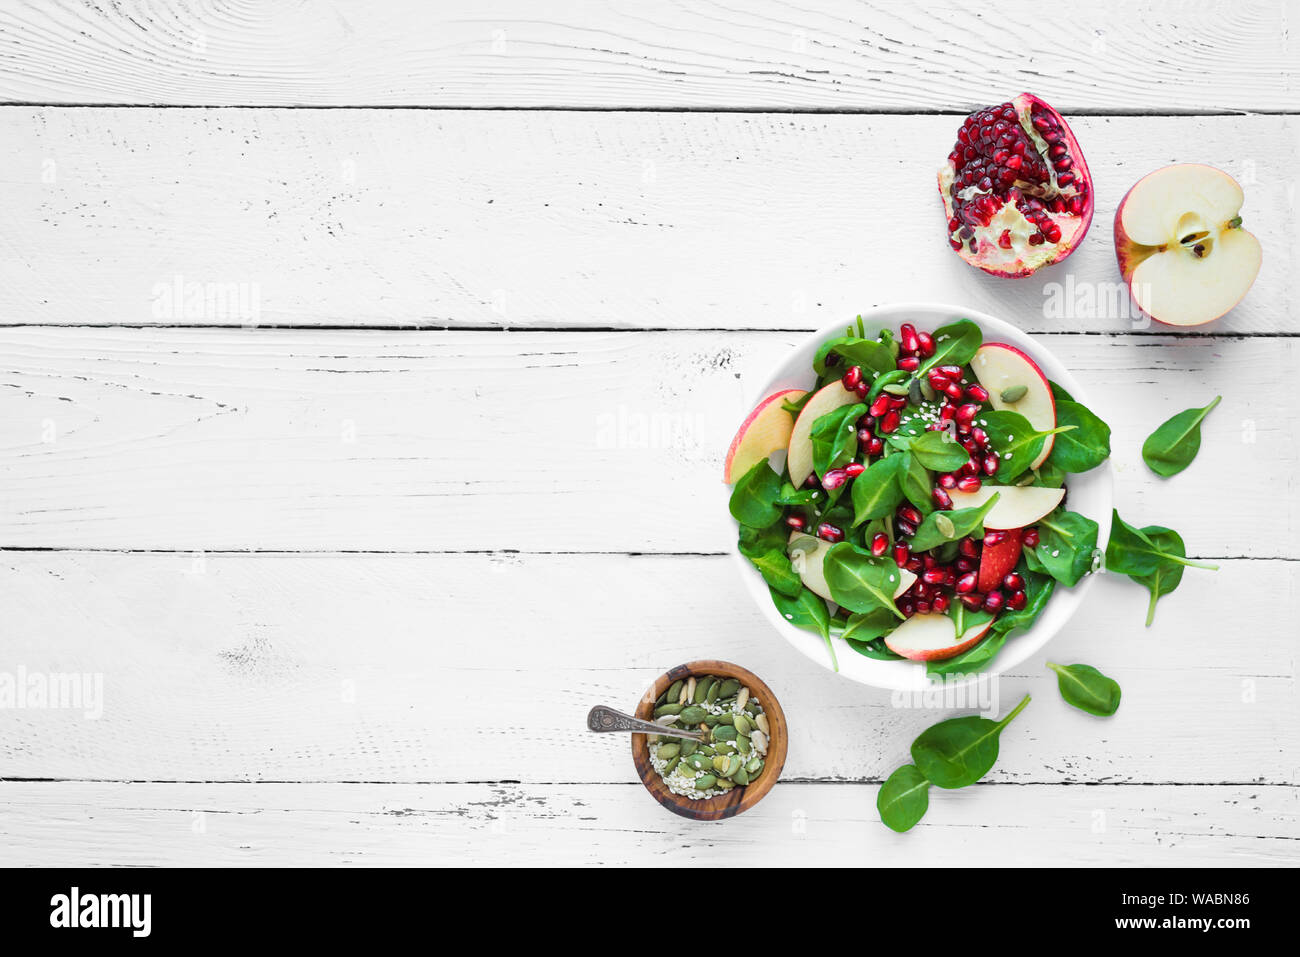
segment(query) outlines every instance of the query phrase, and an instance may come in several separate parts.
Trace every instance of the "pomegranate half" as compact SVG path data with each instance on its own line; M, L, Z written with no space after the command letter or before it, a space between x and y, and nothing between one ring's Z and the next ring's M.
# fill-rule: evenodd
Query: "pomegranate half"
M1024 93L1008 102L970 114L959 129L956 143L937 179L944 204L950 246L967 262L993 275L1013 278L1026 277L1041 267L1063 260L1080 244L1090 225L1094 207L1092 180L1082 151L1068 124L1053 108L1032 94Z

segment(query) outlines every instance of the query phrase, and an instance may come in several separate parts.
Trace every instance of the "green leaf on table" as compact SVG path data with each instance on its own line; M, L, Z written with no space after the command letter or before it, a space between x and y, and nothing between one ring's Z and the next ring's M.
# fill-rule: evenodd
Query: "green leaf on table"
M1206 407L1185 410L1168 419L1149 436L1142 448L1143 459L1151 470L1162 477L1170 477L1184 470L1196 458L1201 442L1201 422L1221 401L1222 396L1217 396Z
M1120 704L1121 690L1119 684L1093 667L1085 664L1061 665L1048 661L1046 666L1057 674L1059 691L1066 702L1076 708L1096 716L1107 717L1115 714Z
M1160 597L1173 591L1179 586L1185 566L1217 571L1218 565L1195 562L1186 558L1185 544L1176 531L1160 526L1149 526L1139 529L1125 522L1115 509L1113 513L1111 532L1105 555L1106 571L1123 574L1147 588L1151 595L1146 622L1148 627L1153 623L1156 604Z
M914 764L931 783L948 790L964 787L979 781L992 767L998 758L1000 733L1031 701L1027 694L1016 707L999 722L976 715L948 719L925 730L912 742L911 753Z
M980 538L983 534L983 519L1000 497L1000 493L994 493L983 505L945 511L933 511L924 518L910 544L914 552L927 551L945 542L956 541L970 535Z
M908 764L899 768L882 784L877 797L877 808L882 822L896 832L906 832L922 818L928 809L928 792L930 783L916 766Z

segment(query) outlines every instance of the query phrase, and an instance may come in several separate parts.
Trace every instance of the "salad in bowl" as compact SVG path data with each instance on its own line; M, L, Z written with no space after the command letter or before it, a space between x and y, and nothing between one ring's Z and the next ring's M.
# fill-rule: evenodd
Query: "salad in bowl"
M732 442L725 464L730 513L740 527L737 550L749 589L796 648L856 680L891 688L923 687L932 675L974 675L1002 672L1041 648L1076 608L1106 541L1111 505L1109 427L1090 411L1065 367L1015 327L989 316L944 306L904 305L880 308L804 343L778 372Z

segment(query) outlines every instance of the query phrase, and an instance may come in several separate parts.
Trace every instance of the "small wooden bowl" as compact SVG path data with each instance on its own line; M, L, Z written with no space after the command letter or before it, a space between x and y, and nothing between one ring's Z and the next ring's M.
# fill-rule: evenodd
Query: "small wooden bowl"
M677 794L670 790L651 764L647 734L631 735L632 756L642 782L659 804L676 814L693 820L710 821L730 818L754 806L770 791L780 776L786 758L788 742L786 719L780 705L770 688L750 671L730 663L716 660L698 660L677 666L658 678L637 704L635 716L643 720L652 721L656 701L675 681L695 676L715 675L739 680L757 698L768 719L770 735L764 770L757 783L734 788L727 793L704 799L696 799Z

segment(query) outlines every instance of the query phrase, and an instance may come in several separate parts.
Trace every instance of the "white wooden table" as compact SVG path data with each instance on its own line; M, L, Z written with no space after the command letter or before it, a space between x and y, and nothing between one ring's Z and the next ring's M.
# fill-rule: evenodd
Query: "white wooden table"
M1297 261L1295 197L1300 101L1293 9L1281 1L1162 5L1114 0L1066 22L1007 23L1024 4L750 3L319 2L4 2L0 4L0 142L4 178L0 268L0 672L101 674L103 717L66 709L0 709L0 864L802 863L807 864L1276 864L1300 859L1297 678ZM805 332L880 302L943 300L999 314L1038 334L1075 370L1114 429L1117 505L1128 519L1181 529L1192 554L1220 562L1218 574L1191 572L1144 630L1145 591L1104 578L1050 655L1099 665L1124 685L1120 715L1104 722L1067 709L1037 658L1004 680L1003 695L1035 694L985 784L940 796L912 834L892 835L877 822L874 792L936 712L892 708L888 695L835 679L791 651L747 603L727 556L735 535L718 491L720 455L761 376ZM1091 235L1067 264L1015 283L982 276L947 251L932 177L966 111L1024 89L1039 93L1069 116L1095 173L1099 204ZM1240 178L1266 262L1249 299L1216 324L1187 332L1047 314L1048 284L1116 282L1110 225L1118 198L1143 172L1175 160L1214 163ZM624 741L587 735L582 717L593 702L631 705L659 670L706 655L741 661L775 686L793 726L783 783L754 811L731 822L693 826L660 810L636 782ZM1223 393L1196 464L1171 482L1156 481L1139 460L1141 439L1167 415Z

